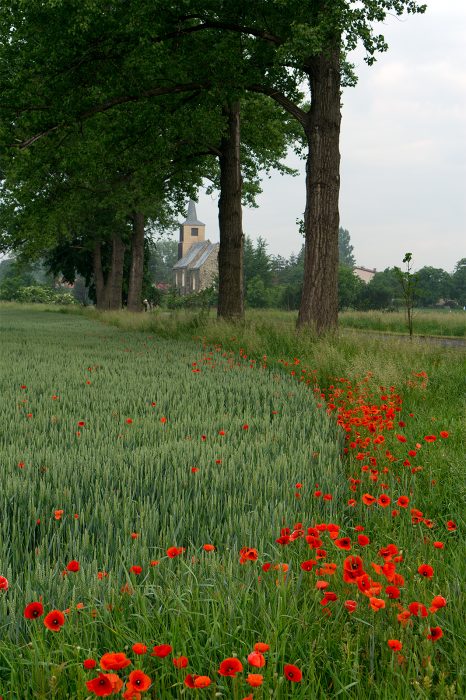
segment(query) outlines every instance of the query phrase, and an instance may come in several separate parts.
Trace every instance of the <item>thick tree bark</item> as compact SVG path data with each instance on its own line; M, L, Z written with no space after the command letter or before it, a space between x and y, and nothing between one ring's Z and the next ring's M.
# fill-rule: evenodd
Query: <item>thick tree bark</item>
M341 116L340 109L340 71L339 50L313 57L308 62L308 72L311 91L311 107L306 120L305 129L308 142L308 155L306 169L306 206L304 219L305 239L304 284L298 319L298 328L311 327L319 334L336 329L338 322L338 251L340 164L339 141Z
M219 158L220 168L219 226L220 236L220 243L218 260L219 278L219 290L217 314L219 318L236 320L244 318L243 267L243 241L241 196L242 192L242 183L240 163L240 107L239 102L234 102L224 109L224 113L227 118L228 124L227 133L222 139L220 149L221 154Z
M101 247L101 243L99 242L95 244L93 252L93 271L96 294L96 305L97 309L102 310L106 309L106 290L102 266Z
M142 312L142 292L144 265L144 214L136 211L133 215L133 229L131 255L131 262L128 293L127 310L135 312Z
M124 258L125 246L119 235L115 234L112 238L112 251L111 266L107 281L107 308L110 310L118 310L122 308L122 294L123 278Z
M110 269L107 275L106 280L103 272L101 242L96 243L93 252L93 272L96 291L96 307L100 310L110 310L121 309L122 305L122 294L123 278L124 256L125 246L121 239L118 235L114 235L112 239L112 253Z

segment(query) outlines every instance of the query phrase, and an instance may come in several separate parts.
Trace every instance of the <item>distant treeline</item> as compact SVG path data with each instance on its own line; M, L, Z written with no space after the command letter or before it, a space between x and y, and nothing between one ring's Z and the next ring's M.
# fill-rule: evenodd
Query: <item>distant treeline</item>
M274 308L295 310L299 308L304 270L304 245L298 254L291 254L289 258L269 254L267 242L261 237L254 241L246 235L244 246L244 280L246 305L251 308ZM369 283L365 283L354 273L355 261L348 231L340 227L339 246L340 261L338 285L340 310L348 309L363 310L395 309L403 307L399 278L394 268L387 268L381 272L377 272ZM71 293L78 303L93 303L94 293L92 283L87 287L82 278L77 278L73 290L60 285L60 279L48 273L45 264L27 265L11 260L5 260L0 263L0 299L24 301L68 301ZM144 296L154 304L181 305L196 305L196 299L177 298L171 286L173 281L172 269L177 259L178 246L176 241L167 239L146 245L144 284ZM452 274L440 268L425 266L416 273L416 305L422 307L446 306L452 308L466 306L466 258L462 258L456 265ZM202 302L215 303L215 289L211 294L202 298Z

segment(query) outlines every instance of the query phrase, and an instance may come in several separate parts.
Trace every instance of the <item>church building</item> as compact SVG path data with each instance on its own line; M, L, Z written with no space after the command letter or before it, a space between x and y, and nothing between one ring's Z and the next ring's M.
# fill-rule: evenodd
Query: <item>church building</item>
M181 295L185 295L199 292L211 286L218 274L218 256L219 244L205 240L205 224L198 220L195 203L191 200L188 206L187 219L180 225L180 238L178 246L178 262L173 266L174 276L174 285Z

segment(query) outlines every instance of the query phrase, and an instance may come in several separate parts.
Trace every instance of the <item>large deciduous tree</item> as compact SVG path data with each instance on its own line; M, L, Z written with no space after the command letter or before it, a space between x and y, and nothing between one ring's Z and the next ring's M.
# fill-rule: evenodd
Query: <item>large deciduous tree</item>
M247 44L248 75L251 79L248 89L268 95L292 115L302 127L307 147L306 164L306 200L304 217L305 249L304 284L298 320L298 327L312 326L319 333L334 329L337 325L338 309L338 250L340 166L339 148L341 91L342 85L356 80L346 59L347 55L361 41L366 51L368 64L373 63L376 53L388 49L384 37L376 33L375 25L384 20L389 12L396 14L424 12L425 7L414 0L283 0L279 2L239 0L233 5L229 0L205 2L193 0L180 33L194 33L214 29L241 34ZM310 108L302 108L301 86L310 94Z

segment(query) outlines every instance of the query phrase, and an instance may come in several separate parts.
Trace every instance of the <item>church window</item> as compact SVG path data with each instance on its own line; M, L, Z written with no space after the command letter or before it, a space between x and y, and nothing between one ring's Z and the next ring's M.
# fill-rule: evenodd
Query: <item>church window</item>
M191 236L193 236L197 237L198 235L198 233L199 229L197 228L191 228Z

